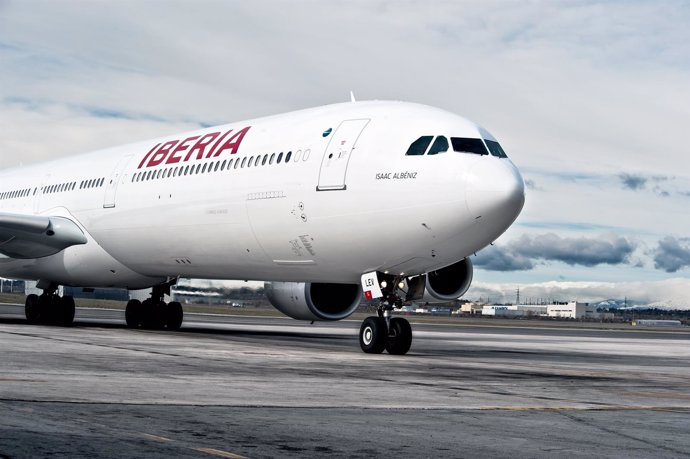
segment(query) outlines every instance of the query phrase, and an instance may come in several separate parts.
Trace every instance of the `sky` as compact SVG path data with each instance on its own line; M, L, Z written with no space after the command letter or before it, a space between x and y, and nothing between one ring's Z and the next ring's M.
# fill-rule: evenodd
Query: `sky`
M479 122L497 138L526 179L526 206L517 221L495 244L474 256L475 276L467 298L491 297L492 301L513 301L518 287L522 297L586 301L624 297L641 304L690 305L690 149L685 138L690 126L690 3L686 1L361 1L14 1L0 0L0 169L208 126L348 100L351 89L359 100L403 100L436 106Z

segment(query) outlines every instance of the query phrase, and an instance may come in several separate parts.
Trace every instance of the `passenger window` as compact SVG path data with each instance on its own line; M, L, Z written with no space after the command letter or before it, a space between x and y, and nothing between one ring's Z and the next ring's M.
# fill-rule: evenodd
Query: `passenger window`
M264 155L263 158L262 162L262 166L265 165L268 158L268 155Z
M251 167L253 163L254 158L252 155L249 160L247 164L247 167Z
M289 162L292 155L292 152L290 151L286 154L285 161L287 163Z
M424 155L433 137L434 136L422 136L413 142L409 147L405 155Z
M233 160L234 159L230 159L228 163L227 169L230 170L232 168Z
M242 157L241 168L244 168L245 167L246 159L247 159L245 156L243 159Z
M225 165L226 167L227 160L223 160L222 165L221 163L220 169L221 171L225 170Z
M237 169L239 167L240 163L239 159L237 159L235 160L235 164L234 168Z
M428 152L427 155L435 155L439 153L446 152L449 147L448 140L443 136L438 136L435 140Z
M475 138L460 138L454 137L450 139L452 144L454 152L470 153L484 155L488 155L488 152L481 139Z
M269 161L269 164L273 164L274 159L275 157L275 153L271 154Z
M276 162L278 165L281 161L283 156L283 152L280 152L278 156Z

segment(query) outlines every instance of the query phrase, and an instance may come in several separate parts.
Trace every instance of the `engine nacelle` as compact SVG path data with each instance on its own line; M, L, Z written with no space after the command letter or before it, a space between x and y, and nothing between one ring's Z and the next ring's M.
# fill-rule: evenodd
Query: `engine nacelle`
M458 262L427 274L426 288L428 295L437 300L446 301L452 301L463 295L469 288L471 284L473 276L473 267L469 257Z
M317 320L340 320L349 316L356 310L360 303L362 295L362 290L359 284L314 283L294 282L265 282L265 294L272 305L282 313L295 319L312 321Z

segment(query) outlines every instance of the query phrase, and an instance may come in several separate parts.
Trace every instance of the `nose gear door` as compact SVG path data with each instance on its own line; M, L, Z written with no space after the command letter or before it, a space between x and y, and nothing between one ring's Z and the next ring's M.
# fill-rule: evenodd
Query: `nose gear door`
M341 122L330 141L324 153L322 160L317 188L317 191L338 190L346 190L345 178L349 161L358 139L369 121L369 119L354 119Z

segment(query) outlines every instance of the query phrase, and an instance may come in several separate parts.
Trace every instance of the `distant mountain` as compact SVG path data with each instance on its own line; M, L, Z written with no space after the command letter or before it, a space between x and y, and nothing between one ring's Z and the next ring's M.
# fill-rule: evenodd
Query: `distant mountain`
M611 299L607 299L599 302L594 302L589 304L596 306L599 309L619 309L627 307L636 306L633 302L624 300Z
M677 305L673 304L673 301L659 301L644 303L628 300L607 299L603 301L589 303L595 306L599 309L651 309L674 310L684 310L688 308L683 305Z

